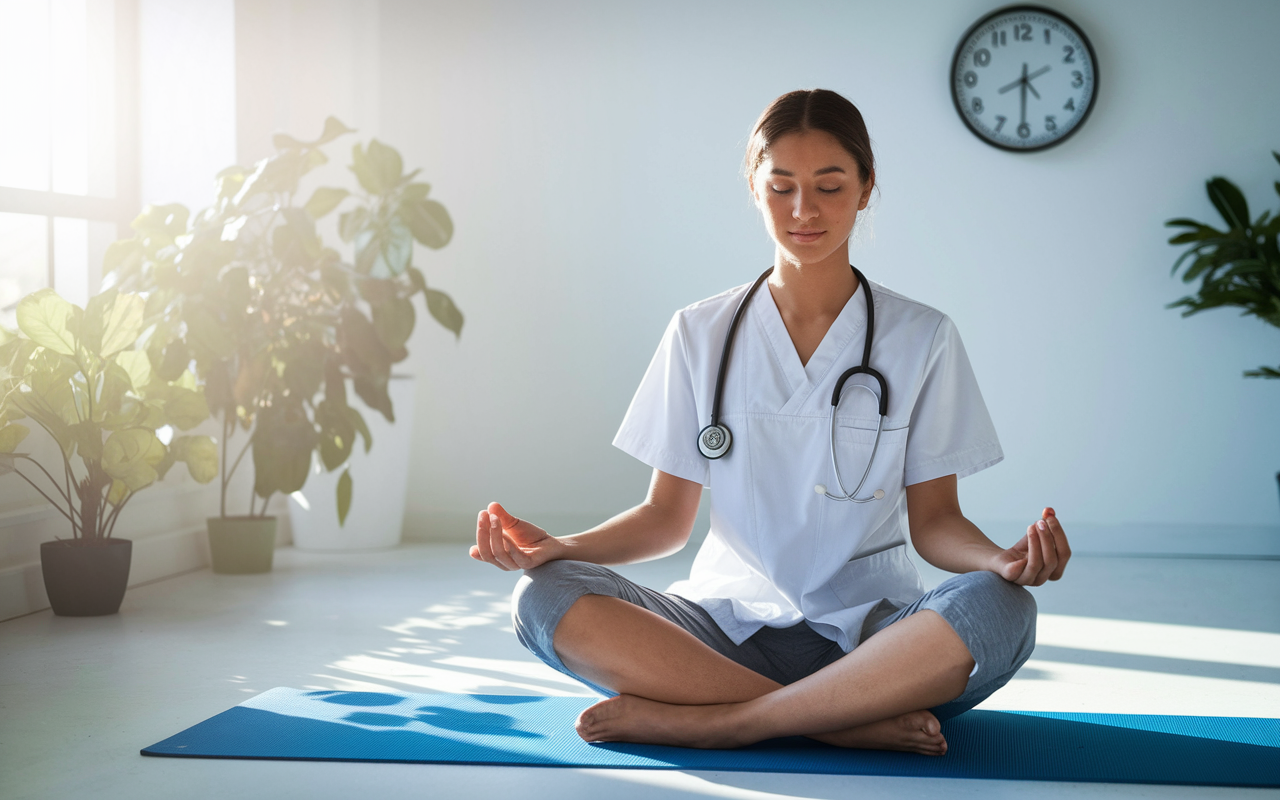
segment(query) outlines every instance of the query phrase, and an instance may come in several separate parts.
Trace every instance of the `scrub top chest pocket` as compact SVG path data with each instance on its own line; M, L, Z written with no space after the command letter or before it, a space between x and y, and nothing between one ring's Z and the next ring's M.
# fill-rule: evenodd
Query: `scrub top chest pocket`
M878 446L876 442L876 420L859 420L850 423L837 418L834 435L835 454L845 481L852 488L867 468L874 446L875 456L861 494L869 495L876 490L883 490L888 498L904 490L904 464L909 429L906 425L899 426L889 419L885 419L885 428L880 431ZM828 467L828 473L835 468ZM836 476L830 475L832 482Z

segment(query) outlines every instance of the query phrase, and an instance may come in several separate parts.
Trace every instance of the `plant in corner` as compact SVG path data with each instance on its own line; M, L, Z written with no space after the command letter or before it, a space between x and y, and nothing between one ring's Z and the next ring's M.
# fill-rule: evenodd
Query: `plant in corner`
M373 443L363 416L348 403L348 383L368 407L395 421L388 385L392 365L408 357L405 345L415 325L414 296L423 292L429 313L446 328L460 335L462 316L447 294L428 288L423 274L411 264L414 240L434 249L446 245L453 226L443 206L427 197L430 187L404 172L400 154L376 140L354 146L352 168L360 190L320 186L301 202L301 178L328 160L321 148L351 130L329 117L320 138L306 143L280 133L273 139L278 152L249 169L235 166L218 173L215 203L192 217L182 205L148 207L133 223L137 236L113 244L106 257L111 282L148 294L148 310L158 326L148 351L163 376L173 374L192 361L222 428L221 517L209 520L215 572L253 572L270 570L275 520L265 514L272 495L300 491L311 469L313 452L330 472L344 466L359 436L366 452ZM228 490L232 478L250 451L254 476L245 516L228 516ZM350 207L339 217L339 236L353 245L354 264L323 242L315 223L345 203ZM338 519L345 522L355 486L348 466L336 485ZM237 426L248 435L236 454L227 451Z
M1186 230L1169 239L1171 245L1191 245L1175 262L1172 272L1176 274L1183 265L1188 265L1181 279L1188 283L1200 279L1199 293L1189 295L1165 306L1169 308L1183 307L1183 317L1211 308L1230 306L1242 308L1242 315L1253 315L1274 326L1280 327L1280 248L1277 241L1280 234L1280 211L1275 216L1268 210L1252 221L1246 199L1238 187L1224 177L1212 177L1206 184L1209 199L1226 223L1224 231L1188 218L1169 219L1167 226ZM1280 378L1280 369L1265 365L1244 372L1244 377ZM1280 152L1272 151L1273 157L1280 163ZM1280 181L1276 181L1275 188L1280 195Z
M193 375L185 369L167 379L158 375L145 352L134 347L143 331L144 299L110 289L91 299L83 310L46 289L25 297L17 307L18 334L0 331L0 475L13 475L26 481L69 521L72 536L41 544L42 569L51 606L57 615L85 616L116 613L125 593L131 557L131 541L113 536L120 514L136 493L163 477L176 461L184 461L195 480L209 483L217 473L215 444L208 436L173 436L172 429L189 430L209 417L209 409ZM16 452L31 431L21 420L33 422L58 444L63 469L49 468L27 453Z

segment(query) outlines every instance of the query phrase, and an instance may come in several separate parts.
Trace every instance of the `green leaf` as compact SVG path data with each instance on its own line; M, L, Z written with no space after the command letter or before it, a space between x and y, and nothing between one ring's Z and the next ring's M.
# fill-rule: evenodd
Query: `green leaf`
M351 193L347 189L328 187L318 187L305 205L305 210L311 218L317 220L331 212Z
M448 244L453 233L453 223L444 205L432 200L411 200L406 197L400 206L400 214L415 239L424 245L433 249L439 249Z
M59 297L52 289L43 289L22 298L16 312L19 329L30 339L40 345L60 354L75 357L77 341L71 330L73 324L78 325L78 319L82 313L77 307Z
M346 406L346 412L354 428L359 434L363 441L365 454L370 451L372 444L372 437L369 429L365 421L359 411L352 407Z
M169 397L164 404L164 412L170 423L181 430L190 430L198 425L210 416L209 408L202 392L195 390L180 389L175 387Z
M322 246L316 233L314 221L304 212L295 208L285 208L281 212L287 222L275 228L272 235L273 252L285 264L304 267L310 266L319 256L322 250Z
M340 407L325 400L317 405L314 419L320 428L320 452L322 460L327 470L332 471L345 462L353 449L355 434L355 429L344 407Z
M382 374L363 374L355 376L353 384L358 396L371 408L382 413L388 422L395 422L393 407L387 388L388 375Z
M15 471L16 465L16 458L15 454L0 452L0 477Z
M349 512L353 493L353 483L348 467L343 473L339 480L337 487L337 508L340 526L344 526L345 520Z
M207 309L199 305L191 305L186 308L187 340L195 349L196 358L207 361L227 358L235 353L235 344L232 333L222 322Z
M423 273L415 267L410 266L407 270L413 290L412 293L421 292L425 294L428 288Z
M186 463L190 474L198 483L208 483L218 476L218 453L216 444L208 435L176 437L171 444L170 449L175 459Z
M108 476L123 481L130 491L137 491L155 481L159 477L155 467L165 456L165 447L151 430L140 428L132 428L111 433L103 446L101 466Z
M128 376L131 388L138 389L147 386L151 379L152 371L150 360L146 352L134 350L127 350L117 354L115 360Z
M463 316L450 297L444 293L433 289L426 289L425 292L428 311L441 325L455 334L459 338L464 321Z
M293 345L277 355L284 359L283 379L290 392L300 398L312 398L319 389L324 376L324 366L328 350L319 342L307 340Z
M1250 218L1246 200L1238 188L1232 183L1223 177L1213 177L1206 185L1210 200L1231 228L1236 229L1243 229L1249 226Z
M351 168L363 189L371 194L384 194L397 186L403 176L403 162L399 152L373 138L366 149L358 143L353 147L353 161Z
M391 355L381 341L375 328L370 321L354 308L347 308L343 313L341 330L343 337L342 351L353 371L360 372L370 371L389 372L392 361Z
M320 137L311 144L318 146L325 144L343 135L356 132L355 129L349 128L334 116L330 116L326 118L323 131Z
M365 229L369 216L368 208L358 207L339 215L339 235L343 241L350 242Z
M300 402L283 402L265 408L259 413L253 437L253 455L255 478L255 492L259 497L268 498L276 491L287 494L301 489L306 481L311 465L311 453L316 444L316 431L307 418Z
M25 437L29 434L29 430L26 426L15 423L10 423L0 428L0 453L7 454L13 453Z
M86 307L81 334L82 340L88 349L103 358L109 358L113 355L132 346L142 331L145 305L145 300L137 294L121 294L112 289L91 298Z
M416 318L412 302L406 298L394 298L389 301L372 308L374 326L383 344L392 351L404 347L414 329Z

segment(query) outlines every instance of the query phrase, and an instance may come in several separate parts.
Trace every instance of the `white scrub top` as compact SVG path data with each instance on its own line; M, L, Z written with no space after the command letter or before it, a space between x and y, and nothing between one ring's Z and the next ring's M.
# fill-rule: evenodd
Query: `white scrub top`
M699 431L709 423L717 370L729 322L749 283L676 312L612 443L649 466L710 487L711 527L688 578L667 589L704 607L732 640L739 645L763 626L787 627L803 621L848 652L858 644L864 619L886 599L898 606L910 603L925 590L906 553L907 521L905 486L952 474L963 477L1000 462L1003 453L958 332L949 317L872 282L876 322L869 366L883 374L889 386L889 407L874 464L859 497L883 490L884 498L866 503L840 502L815 493L815 484L837 487L830 460L830 397L840 373L861 363L866 329L865 288L859 285L808 362L802 365L767 284L752 296L737 330L725 381L721 418L733 435L730 453L717 461L704 458L696 447ZM846 486L852 489L866 468L877 426L877 401L852 383L879 388L870 377L856 374L846 383L837 415L836 446Z

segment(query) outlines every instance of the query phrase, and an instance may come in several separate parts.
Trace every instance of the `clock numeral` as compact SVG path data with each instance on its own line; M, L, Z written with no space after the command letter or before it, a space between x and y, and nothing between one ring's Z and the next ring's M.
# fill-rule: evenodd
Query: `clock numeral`
M1018 126L1017 131L1018 136L1025 139L1031 135L1031 129L1028 123L1023 122Z
M997 123L996 127L994 129L995 133L999 133L1007 119L1006 117L997 115L996 117Z
M984 106L980 97L974 97L971 106L974 114L981 114L984 110Z
M1014 24L1013 32L1015 41L1032 41L1032 26L1026 23Z
M1072 71L1073 79L1071 86L1075 88L1079 88L1083 86L1083 77L1081 71Z
M1063 60L1063 63L1075 63L1074 54L1075 50L1072 46L1064 45L1063 49L1066 54Z
M1074 98L1068 98L1067 102L1062 108L1067 111L1074 112L1075 110Z
M984 48L980 48L973 54L973 60L976 67L985 67L990 63L991 57L990 51Z
M966 71L963 76L963 82L966 87L973 88L978 82L978 78L975 72L971 71Z
M1044 38L1046 44L1050 44L1050 38L1051 36L1050 29L1046 28L1044 30Z
M1006 44L1006 32L1002 30L992 32L992 47L994 48Z
M1057 128L1056 120L1054 115L1047 115L1045 118L1045 129L1049 132L1054 132Z

